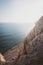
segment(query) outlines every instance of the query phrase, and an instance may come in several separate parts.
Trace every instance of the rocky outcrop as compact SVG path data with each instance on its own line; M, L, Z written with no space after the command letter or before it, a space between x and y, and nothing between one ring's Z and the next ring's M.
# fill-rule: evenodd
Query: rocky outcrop
M27 36L24 41L24 43L27 43L34 39L36 36L42 33L43 33L43 16L36 22L35 26L30 32Z
M3 54L7 62L10 62L8 63L10 65L9 63L11 62L11 65L43 65L43 16L39 19L39 21L38 20L34 28L32 30L22 42L7 51L8 51ZM5 64L5 65L7 65ZM12 63L13 62L13 63Z
M24 53L24 45L22 41L21 43L15 46L11 49L7 51L4 55L4 56L6 60L7 61L11 61L12 63L12 61L16 62L20 56Z
M17 65L43 65L43 33L37 36L31 41L26 45L26 48L27 54L22 55L19 60L18 59Z
M6 61L3 55L0 53L0 62L6 62Z
M24 49L26 54L22 55L19 60L18 59L17 65L43 65L43 15L36 24L32 31L28 34L24 41L24 45L25 49Z

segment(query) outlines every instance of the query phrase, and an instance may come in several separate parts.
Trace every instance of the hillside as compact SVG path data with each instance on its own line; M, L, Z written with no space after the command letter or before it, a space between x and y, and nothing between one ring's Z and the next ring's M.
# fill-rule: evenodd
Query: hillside
M37 22L35 26L32 30L23 41L12 48L7 51L3 54L6 60L5 65L7 64L10 65L43 65L43 15Z

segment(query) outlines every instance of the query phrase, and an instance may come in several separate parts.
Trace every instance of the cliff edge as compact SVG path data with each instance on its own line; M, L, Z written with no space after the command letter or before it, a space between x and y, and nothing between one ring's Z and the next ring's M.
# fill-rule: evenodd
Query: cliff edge
M3 54L6 60L6 61L10 63L10 62L14 62L13 63L8 65L13 65L11 64L16 65L43 65L43 15L37 22L35 25L35 26L27 36L23 41L12 48L8 50L8 51Z

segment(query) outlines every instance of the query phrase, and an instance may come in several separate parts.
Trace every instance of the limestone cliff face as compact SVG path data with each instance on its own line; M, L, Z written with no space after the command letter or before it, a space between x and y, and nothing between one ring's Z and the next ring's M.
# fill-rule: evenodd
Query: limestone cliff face
M39 22L38 20L35 26L32 30L22 42L10 49L6 52L3 54L5 58L7 61L8 62L12 62L16 63L12 65L43 65L43 15L39 20ZM9 65L10 65L10 64L9 63Z
M29 42L32 40L38 35L42 33L43 33L43 16L36 22L35 26L30 32L25 39L24 42L28 43Z

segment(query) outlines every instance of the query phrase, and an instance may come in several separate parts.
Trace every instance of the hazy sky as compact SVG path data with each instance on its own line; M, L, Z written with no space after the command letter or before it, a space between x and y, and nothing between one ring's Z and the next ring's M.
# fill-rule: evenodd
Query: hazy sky
M35 22L43 15L43 0L0 0L0 22L17 22L17 23L21 22L20 23L22 22L25 23L23 22L33 24Z

